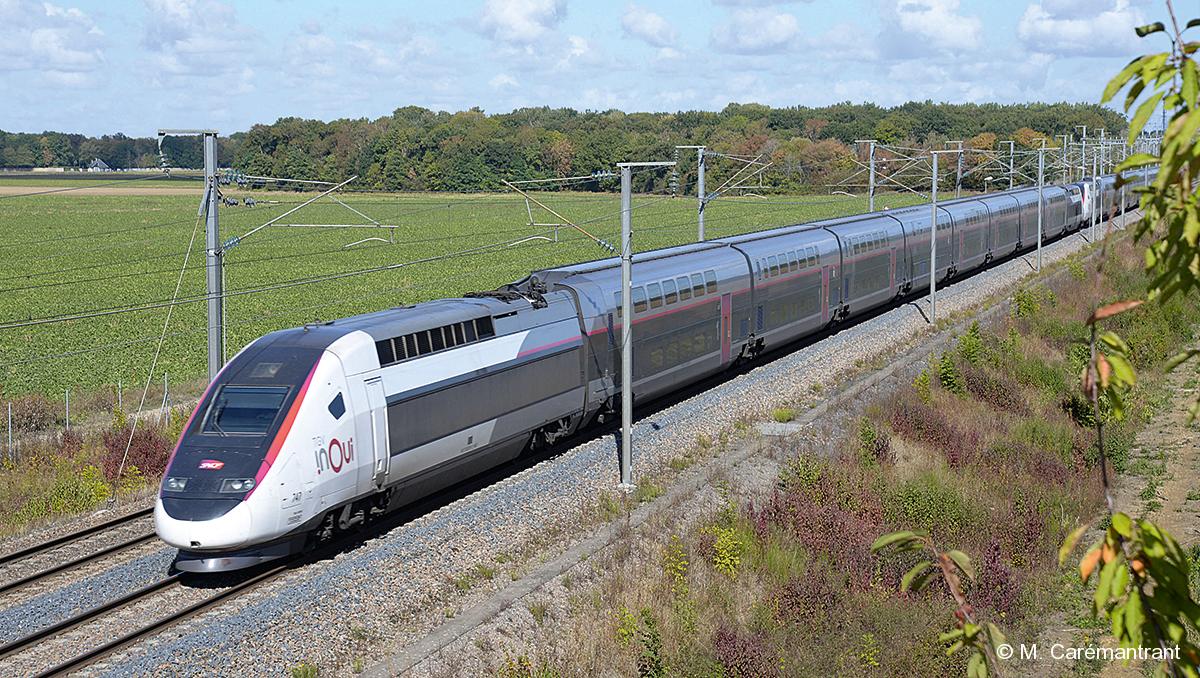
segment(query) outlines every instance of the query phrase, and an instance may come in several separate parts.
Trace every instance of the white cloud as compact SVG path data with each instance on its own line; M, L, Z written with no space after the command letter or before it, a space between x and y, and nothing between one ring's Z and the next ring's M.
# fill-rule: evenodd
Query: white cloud
M809 3L813 0L713 0L714 4L726 6L743 7L768 6L773 5L794 4L800 2Z
M1020 19L1017 30L1018 37L1027 48L1040 52L1068 55L1121 56L1136 54L1138 40L1132 28L1146 23L1141 11L1131 6L1128 0L1109 0L1105 3L1094 0L1084 3L1077 0L1046 0L1029 5Z
M0 3L0 71L36 71L55 84L75 87L92 84L94 75L105 65L104 47L108 46L105 35L89 16L78 8L65 8L47 2L39 3L26 0L10 0Z
M959 14L959 0L894 0L885 12L883 36L892 53L902 55L925 52L932 48L954 52L972 51L983 47L983 26L980 17Z
M235 74L246 75L246 69L242 64L249 60L246 53L256 44L256 36L253 30L239 23L233 6L215 0L144 0L147 12L144 25L142 44L153 53L156 68L168 76L209 78Z
M501 89L518 87L519 85L518 81L513 77L505 73L500 73L489 80L489 86L494 89Z
M728 19L723 21L719 19L711 34L711 42L718 51L742 54L761 54L785 51L799 34L799 22L793 14L767 9L744 9L733 12Z
M479 18L479 27L482 33L498 41L514 44L529 44L541 38L563 20L567 14L565 0L486 0L483 10Z
M621 18L621 25L626 35L639 39L654 47L671 47L677 39L677 32L671 24L661 16L643 7L631 4Z

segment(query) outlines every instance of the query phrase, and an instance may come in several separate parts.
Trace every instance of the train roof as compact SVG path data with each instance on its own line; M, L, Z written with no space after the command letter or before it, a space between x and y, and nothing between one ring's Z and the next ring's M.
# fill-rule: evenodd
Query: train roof
M530 307L530 301L523 299L514 299L506 301L490 297L441 299L366 313L339 319L280 330L266 335L279 345L312 348L324 348L346 334L356 331L363 331L377 339L390 337L461 321L466 319L498 315Z
M554 283L574 275L593 273L619 267L621 263L621 257L609 257L607 258L535 271L530 275L545 283ZM634 254L632 258L634 263L643 263L685 254L717 249L725 247L724 241L713 240L696 243L692 243L643 252Z

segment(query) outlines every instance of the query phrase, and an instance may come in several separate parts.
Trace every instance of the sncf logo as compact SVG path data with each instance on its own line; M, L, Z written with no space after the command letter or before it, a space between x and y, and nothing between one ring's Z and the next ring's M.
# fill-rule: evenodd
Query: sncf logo
M206 459L199 462L198 468L202 470L219 470L223 468L225 462L218 460Z
M338 473L354 459L353 438L348 438L344 443L335 438L331 439L327 448L323 447L316 450L316 463L318 470L318 474L327 469Z

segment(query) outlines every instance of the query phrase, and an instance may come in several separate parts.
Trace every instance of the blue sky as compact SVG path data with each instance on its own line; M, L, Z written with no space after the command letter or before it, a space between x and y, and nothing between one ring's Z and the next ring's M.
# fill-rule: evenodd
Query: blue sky
M1150 48L1135 38L1130 27L1165 17L1161 2L1146 0L651 0L606 2L573 0L484 0L363 2L175 0L0 0L0 130L35 132L46 130L149 135L158 127L214 127L227 134L284 116L375 118L407 104L454 111L478 106L491 113L538 105L661 111L722 108L731 101L787 106L871 101L884 105L927 99L952 102L1097 101L1105 81L1132 57ZM1178 7L1187 14L1200 1L1184 0Z

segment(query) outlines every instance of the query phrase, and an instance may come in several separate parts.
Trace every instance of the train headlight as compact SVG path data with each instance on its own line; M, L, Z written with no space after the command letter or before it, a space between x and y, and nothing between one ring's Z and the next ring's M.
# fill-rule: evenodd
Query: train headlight
M182 477L167 477L163 489L170 491L184 491L189 479Z
M250 477L245 479L227 479L223 480L220 488L220 492L245 492L251 490L255 485L255 480Z

